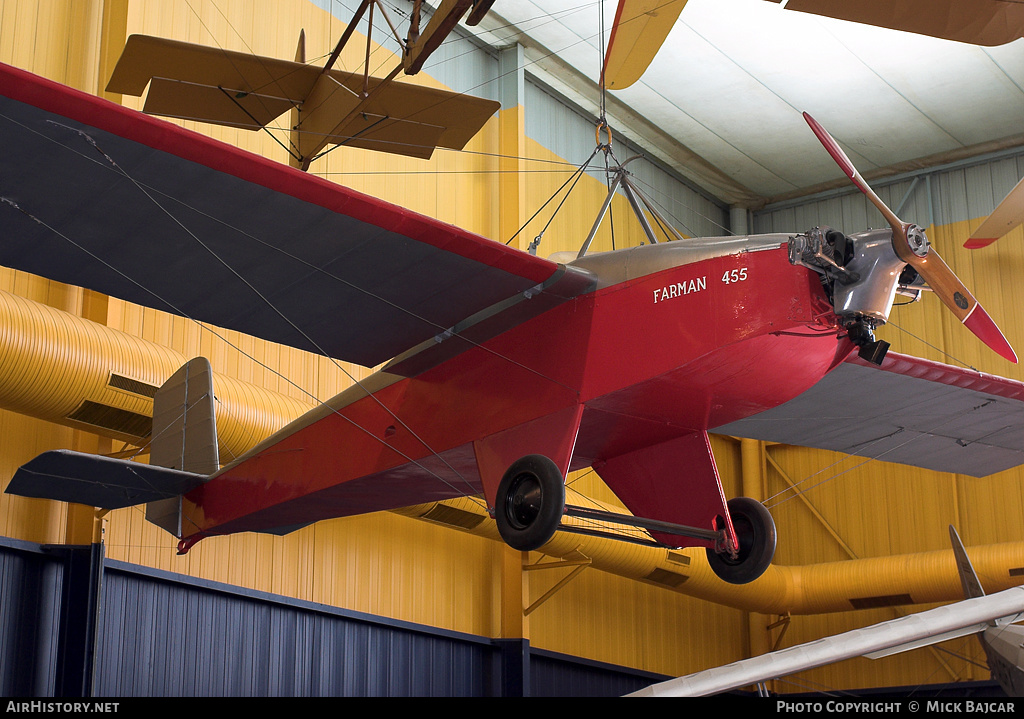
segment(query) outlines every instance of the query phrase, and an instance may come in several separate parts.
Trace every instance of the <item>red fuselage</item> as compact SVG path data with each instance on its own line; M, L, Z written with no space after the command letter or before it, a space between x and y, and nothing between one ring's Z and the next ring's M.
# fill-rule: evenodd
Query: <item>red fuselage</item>
M545 453L565 471L594 465L633 452L758 413L793 398L817 382L837 362L837 324L816 273L789 263L784 235L749 250L658 268L667 245L649 246L586 258L577 263L597 275L597 287L409 379L380 372L294 423L184 497L183 520L185 538L280 527L483 492L492 507L497 486L510 457Z

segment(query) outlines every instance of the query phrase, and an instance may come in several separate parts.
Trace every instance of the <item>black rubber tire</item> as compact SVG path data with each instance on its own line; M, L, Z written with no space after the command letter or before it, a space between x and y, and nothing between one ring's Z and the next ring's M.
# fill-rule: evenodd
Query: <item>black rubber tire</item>
M504 541L512 548L523 551L535 550L550 540L560 523L565 508L565 483L560 471L553 461L543 455L529 455L521 458L511 465L500 482L495 503L495 518L499 533Z
M709 563L715 574L723 580L732 584L745 584L753 581L762 575L771 563L775 552L777 537L775 525L770 513L761 503L746 497L738 497L728 501L728 508L739 543L739 551L735 559L727 553L718 554L712 549L706 550Z

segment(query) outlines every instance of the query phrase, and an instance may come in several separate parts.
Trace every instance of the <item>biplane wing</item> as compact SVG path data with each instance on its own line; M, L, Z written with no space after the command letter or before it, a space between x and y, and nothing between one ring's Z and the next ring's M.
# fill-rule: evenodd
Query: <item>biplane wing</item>
M619 90L631 86L643 75L667 38L688 0L619 0L603 67L604 84L608 89Z
M1020 3L1003 0L868 0L853 2L846 0L789 0L785 9L815 14L839 19L984 46L994 46L1011 42L1024 35L1024 7ZM768 0L775 3L782 0Z
M146 113L250 129L261 129L295 107L301 110L296 119L304 132L317 136L312 142L318 146L333 143L428 159L436 147L462 149L498 109L499 103L470 95L403 82L388 82L359 73L320 68L313 65L145 35L132 35L128 39L106 91L139 96L146 94L144 109ZM363 105L364 91L370 96Z
M554 263L238 149L160 120L7 66L0 66L0 183L0 264L290 346L371 367L450 330L470 315L514 309L518 321L587 288L589 280Z
M829 450L939 471L981 477L1024 464L1024 383L890 352L879 368L853 355L804 394L775 408L711 430L716 433Z

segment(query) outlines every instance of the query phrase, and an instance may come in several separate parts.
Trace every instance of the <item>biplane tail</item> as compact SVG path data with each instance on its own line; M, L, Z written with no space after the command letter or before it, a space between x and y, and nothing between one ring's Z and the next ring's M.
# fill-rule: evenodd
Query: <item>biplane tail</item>
M181 536L181 496L204 482L219 469L219 458L211 366L206 358L195 358L184 365L161 386L154 397L153 426L150 449L150 464L65 450L50 451L38 456L18 469L6 491L15 495L72 502L109 510L146 503L146 518L176 536Z

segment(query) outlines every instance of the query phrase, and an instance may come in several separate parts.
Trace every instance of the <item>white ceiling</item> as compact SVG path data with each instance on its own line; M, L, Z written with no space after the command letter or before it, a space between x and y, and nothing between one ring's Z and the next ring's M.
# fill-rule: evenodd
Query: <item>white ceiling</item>
M660 158L726 201L752 202L794 194L843 177L800 117L807 110L834 135L864 175L870 177L919 158L941 161L1024 141L1024 38L1000 47L985 48L789 11L765 0L689 0L666 43L643 78L631 88L611 93L608 118L616 133L633 133L644 145L654 144ZM529 71L596 115L600 35L599 3L576 0L505 0L496 3L486 22L490 42L498 45L517 39L525 45ZM605 0L606 23L614 17L616 1Z

